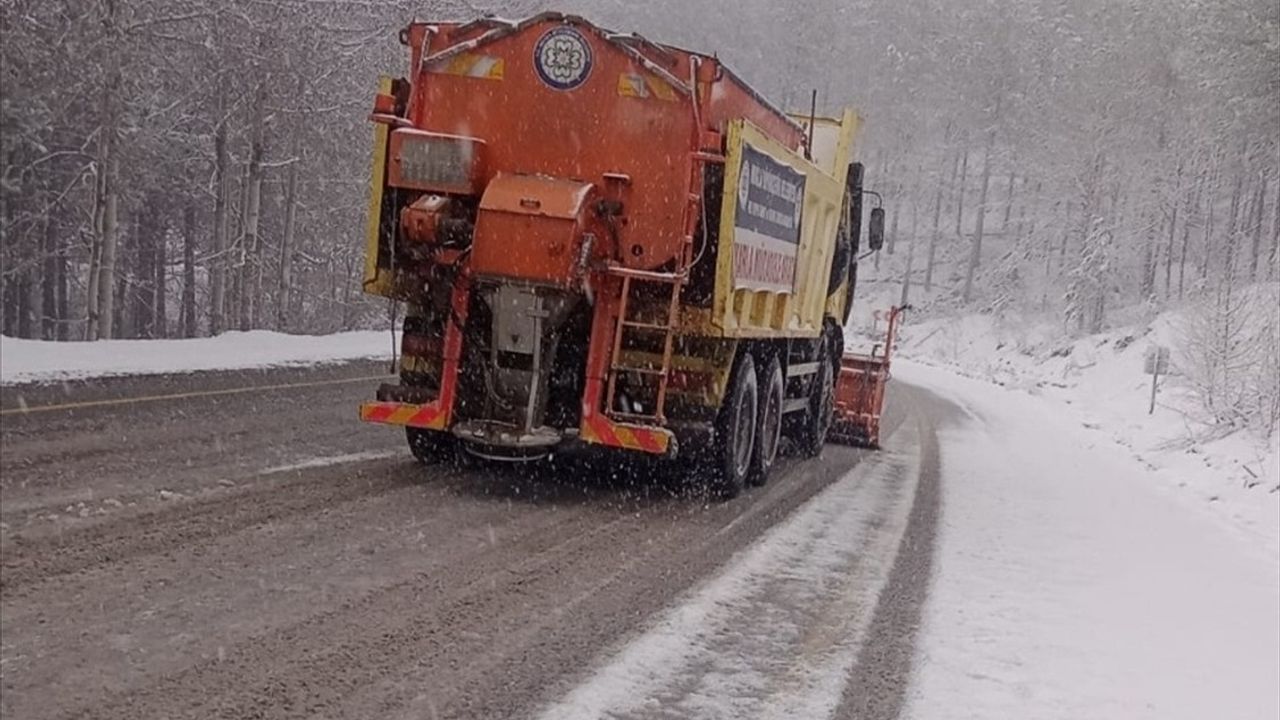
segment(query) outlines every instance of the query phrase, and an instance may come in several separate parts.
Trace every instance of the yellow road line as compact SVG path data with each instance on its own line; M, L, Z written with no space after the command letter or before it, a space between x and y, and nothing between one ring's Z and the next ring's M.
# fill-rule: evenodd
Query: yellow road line
M285 384L263 385L147 396L97 400L59 404L12 408L0 410L0 416L117 405L132 404L168 400L188 399L224 395L241 394L250 392L313 387L388 379L392 375L380 375Z

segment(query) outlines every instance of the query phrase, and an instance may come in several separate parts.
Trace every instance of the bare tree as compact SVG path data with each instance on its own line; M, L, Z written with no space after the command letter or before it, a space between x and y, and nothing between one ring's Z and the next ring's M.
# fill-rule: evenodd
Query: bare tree
M974 275L981 262L981 258L991 174L991 160L995 150L996 128L993 124L988 130L980 183L979 202L977 207L975 228L966 272L962 297L965 302L971 300ZM998 118L1000 113L999 109L1000 99L997 100L994 116Z
M1226 279L1262 281L1280 271L1280 149L1273 129L1280 125L1280 46L1272 41L1280 24L1280 7L1266 0L1169 1L1150 6L1121 6L1102 0L1049 3L939 3L917 0L868 6L853 0L761 7L725 0L625 3L573 0L572 8L607 26L721 54L748 82L790 109L818 88L820 113L853 104L867 121L857 147L889 209L893 250L912 210L928 245L875 259L894 273L923 264L923 300L951 292L989 310L997 287L1001 306L1057 314L1081 331L1105 322L1108 307L1144 302L1153 312L1172 300L1194 301ZM399 0L266 3L237 0L20 0L0 4L0 153L0 331L50 338L162 335L170 322L185 335L266 326L309 333L360 325L382 310L358 292L370 131L366 116L377 74L405 72L396 33L408 16L466 18L491 9L512 16L537 10L532 0L434 1L418 7ZM903 174L924 166L920 186L906 198ZM992 231L993 196L1003 202L1001 229ZM728 25L714 20L730 13L740 21Z

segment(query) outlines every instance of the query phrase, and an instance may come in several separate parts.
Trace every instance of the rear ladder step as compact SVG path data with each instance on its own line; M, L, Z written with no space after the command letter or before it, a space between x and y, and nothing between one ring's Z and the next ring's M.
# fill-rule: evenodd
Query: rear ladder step
M607 385L606 408L611 416L620 418L625 415L632 419L661 423L665 420L664 411L674 345L674 338L678 328L680 290L686 280L683 274L633 270L624 268L610 268L610 272L622 277L621 302L613 342L612 363ZM652 401L653 413L638 413L619 410L618 396L619 390L618 375L627 373L654 378L656 393ZM665 293L665 318L654 320L641 320L630 316L628 312L633 284L661 289L654 293ZM628 340L644 336L651 342L660 338L662 348L660 364L648 367L639 367L617 363Z
M626 372L647 375L657 376L665 374L667 372L661 368L647 367L623 366L611 366L611 370L615 372Z
M629 419L658 423L665 422L665 404L672 363L674 340L678 330L680 311L680 292L687 280L687 271L691 258L696 226L701 216L701 193L689 193L686 202L684 221L684 246L677 256L673 272L632 269L617 265L609 266L608 272L622 279L621 302L618 310L604 405L606 414L616 419ZM632 373L655 378L656 390L652 413L636 413L618 409L619 374ZM660 287L667 293L665 318L652 321L629 317L628 312L632 283ZM651 341L657 336L661 336L662 346L661 361L658 366L645 368L624 365L619 362L626 339L641 335ZM691 187L700 187L703 180L702 164L709 161L694 152L691 158Z

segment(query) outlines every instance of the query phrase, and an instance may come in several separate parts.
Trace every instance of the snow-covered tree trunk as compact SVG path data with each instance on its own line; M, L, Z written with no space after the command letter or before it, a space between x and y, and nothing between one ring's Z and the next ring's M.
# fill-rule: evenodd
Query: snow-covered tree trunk
M1010 163L1014 169L1010 172L1008 180L1007 192L1004 205L1004 212L1000 232L1007 235L1009 232L1009 225L1012 215L1012 210L1014 205L1017 175L1016 171L1017 167L1016 160Z
M957 241L962 241L964 236L962 229L969 154L969 150L966 146L962 153L959 180L958 184L954 187L956 207L956 211L955 234Z
M899 222L902 215L901 208L899 211L892 213L891 225L885 241L885 248L888 254L893 254L895 245L898 237ZM902 202L908 200L902 193L904 185L901 179L897 179L894 186L895 192L895 196L899 198L900 208Z
M1277 263L1280 263L1280 180L1277 181L1277 194L1273 208L1272 236L1271 247L1268 259L1268 279L1274 279L1280 270Z
M1172 271L1179 216L1179 209L1182 202L1182 181L1184 169L1184 162L1180 159L1178 163L1173 190L1168 203L1170 216L1168 224L1168 232L1162 253L1164 262L1164 296L1166 301L1172 298ZM1183 222L1187 222L1184 217Z
M183 274L181 313L181 333L184 338L195 338L198 334L198 326L196 310L196 211L194 205L188 202L183 209Z
M56 331L56 339L60 341L70 340L72 329L72 317L70 311L70 292L68 280L68 261L66 255L66 249L59 247L59 255L56 260L55 268L56 272L55 281L57 289L57 311L58 323Z
M932 218L932 225L926 260L924 287L926 294L932 290L937 245L940 237L940 224L944 184L938 181L935 186L934 208ZM958 163L958 156L951 164L951 177L948 186L954 181Z
M1066 268L1067 252L1073 227L1072 222L1073 211L1077 205L1072 202L1067 200L1065 214L1060 234L1060 240L1058 248L1058 266L1061 271L1065 272Z
M107 78L101 90L97 156L95 169L94 232L90 255L89 301L87 314L86 339L108 339L112 337L115 308L115 282L118 226L117 222L118 158L116 150L119 116L118 106L121 83L120 61L116 44L120 41L116 37L116 5L114 0L104 0L105 16L103 22L107 29L108 58L106 74Z
M280 245L278 264L276 329L280 331L288 330L290 326L293 260L293 256L297 222L297 178L300 161L295 151L293 162L289 166L286 183L284 227Z
M981 258L991 174L991 162L995 147L996 130L994 123L988 132L980 183L979 202L976 214L975 229L967 265L962 297L964 302L969 302L972 296L972 289L975 273L981 262ZM999 108L997 104L996 116L999 117Z
M1221 159L1219 155L1215 160L1205 199L1207 206L1207 211L1203 234L1202 252L1199 261L1198 276L1202 283L1207 280L1209 269L1215 249L1213 238L1215 227L1218 194L1221 182Z
M1231 197L1231 202L1228 214L1228 223L1225 241L1222 281L1229 285L1235 281L1237 249L1241 227L1240 219L1244 185L1245 174L1243 170L1237 172L1235 185Z
M919 216L919 198L923 177L923 168L917 168L915 180L911 196L911 212L912 212L910 233L907 239L907 256L899 304L904 306L909 303Z
M100 212L101 216L98 243L100 258L98 268L96 318L91 318L91 322L96 320L94 338L99 339L112 339L117 310L115 301L116 295L116 268L118 237L118 198L115 188L119 158L109 149L106 154ZM103 130L104 135L114 134L107 125Z
M57 266L61 261L55 222L50 213L46 211L42 223L43 235L41 248L42 258L42 270L40 287L41 295L41 330L40 337L45 340L57 340L57 330L60 320L58 313L58 280L59 270Z
M153 304L154 312L153 328L154 336L160 338L168 337L167 308L167 280L168 270L167 229L161 221L155 236L154 255L154 263L152 269L152 280L154 288Z
M262 302L262 260L260 230L263 177L264 142L267 93L267 78L260 78L254 96L250 154L248 169L244 229L245 250L249 261L243 267L241 310L241 330L258 328Z
M1156 270L1158 259L1156 252L1157 238L1163 229L1158 208L1153 207L1151 212L1146 215L1143 220L1144 226L1142 248L1139 271L1140 275L1139 297L1145 302L1154 301Z
M154 337L154 314L155 234L154 217L155 213L151 202L146 202L143 207L134 213L132 226L134 235L132 265L131 271L122 274L129 278L127 284L132 296L132 334L137 337L149 339ZM124 328L120 328L121 334L126 335Z
M1249 271L1250 280L1256 279L1262 251L1264 208L1269 178L1268 173L1262 172L1259 178L1253 204L1254 211L1250 223L1250 230L1252 237Z
M218 335L226 329L225 314L229 259L228 255L229 215L229 204L228 199L230 178L229 167L230 163L225 112L225 90L223 82L219 79L217 104L220 120L214 132L214 189L215 195L213 237L213 252L208 264L210 272L211 295L209 312L211 335Z
M259 302L260 276L257 271L259 250L259 233L262 179L260 163L251 161L246 190L246 202L240 264L239 283L240 329L244 331L252 329L256 326L257 306Z
M1203 178L1192 188L1187 190L1187 194L1185 199L1186 209L1184 216L1183 229L1180 247L1178 265L1178 282L1177 297L1180 302L1184 298L1186 274L1186 267L1193 224L1199 221L1199 214L1200 198L1203 190L1204 182Z

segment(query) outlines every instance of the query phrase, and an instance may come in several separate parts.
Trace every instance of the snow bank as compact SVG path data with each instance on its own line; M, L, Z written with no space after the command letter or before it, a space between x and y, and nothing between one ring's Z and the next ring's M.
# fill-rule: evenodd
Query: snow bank
M1280 557L1280 437L1263 438L1245 429L1227 434L1198 420L1204 415L1177 375L1161 379L1155 411L1149 414L1152 377L1144 373L1144 356L1153 345L1176 346L1181 315L1170 311L1148 322L1070 341L1056 325L1003 322L987 314L913 322L909 319L901 334L900 356L1055 401L1048 407L1098 436L1127 447L1151 472L1156 481L1175 491L1180 498L1202 508L1211 508L1237 528L1254 537L1274 555Z
M933 583L925 609L905 717L926 720L1009 718L1081 718L1127 720L1276 719L1280 706L1275 683L1280 674L1280 573L1274 559L1203 513L1193 512L1151 480L1152 469L1059 409L1062 404L905 361L895 370L901 379L946 396L965 410L969 419L942 428L939 435L943 499Z
M320 336L291 335L267 331L233 332L210 338L166 340L119 340L88 342L54 342L18 339L0 336L0 384L55 381L69 379L142 374L154 374L320 364L360 359L391 357L392 335L387 331L359 331Z

